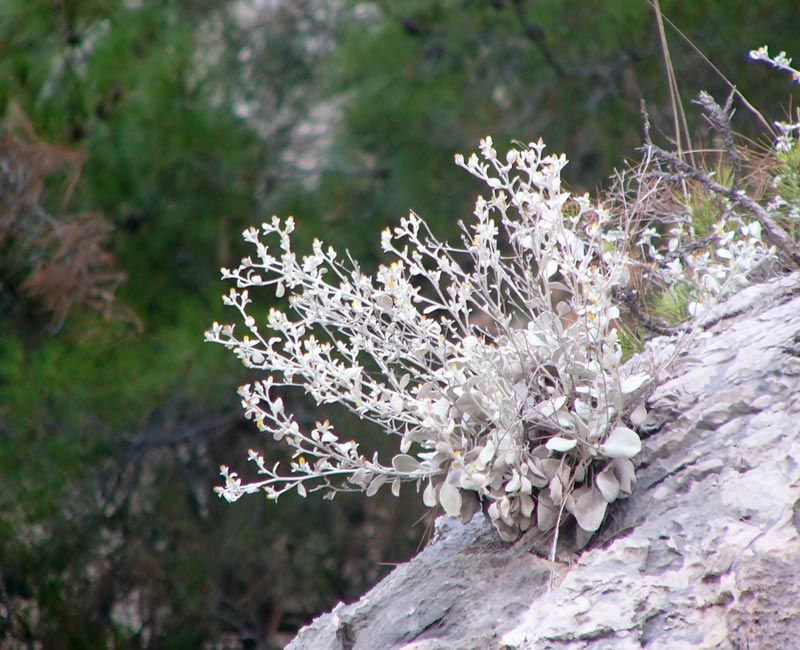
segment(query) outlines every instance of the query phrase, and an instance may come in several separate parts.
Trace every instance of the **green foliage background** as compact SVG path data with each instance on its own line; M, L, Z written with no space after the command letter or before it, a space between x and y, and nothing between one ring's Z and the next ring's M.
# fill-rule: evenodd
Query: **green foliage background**
M416 499L283 500L276 508L255 498L227 507L211 495L219 463L243 464L246 447L267 447L240 418L235 389L248 375L225 351L202 344L202 332L214 319L224 320L217 269L244 254L239 232L273 213L297 214L301 238L322 237L370 266L378 263L377 233L413 207L445 237L469 213L478 187L451 163L454 152L469 152L486 133L500 143L540 137L573 160L566 175L575 189L594 189L640 144L639 99L644 98L663 139L671 134L671 116L653 10L644 0L594 4L575 0L418 0L333 3L297 0L272 11L243 11L248 3L201 0L5 0L0 5L0 116L19 106L42 141L87 156L76 191L65 209L65 172L53 175L41 199L52 213L97 211L113 225L112 248L118 269L128 276L116 297L137 319L105 321L91 310L75 308L55 331L40 306L25 297L16 275L0 261L0 635L2 647L91 648L278 648L305 620L341 599L355 597L415 549L426 533ZM767 42L773 51L793 50L800 27L798 2L663 1L662 10L771 120L784 117L790 100L785 79L745 60L748 50ZM699 144L712 144L689 101L703 88L724 100L728 88L673 29L668 31L673 63ZM381 436L336 413L338 428L385 450ZM755 120L740 106L737 127L766 143ZM298 402L300 417L312 421L328 415Z

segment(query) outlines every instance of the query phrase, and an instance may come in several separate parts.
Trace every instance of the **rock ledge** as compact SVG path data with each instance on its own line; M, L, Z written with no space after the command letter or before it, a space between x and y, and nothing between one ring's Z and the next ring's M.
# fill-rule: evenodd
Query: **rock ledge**
M580 650L794 648L800 638L800 428L800 274L794 274L744 289L717 310L712 326L695 337L648 400L650 432L638 461L639 484L635 494L618 508L600 535L603 542L583 553L573 564L553 564L531 553L524 539L513 545L501 543L480 514L467 526L442 518L437 524L437 540L415 558L400 566L356 603L338 606L300 631L288 650ZM675 341L656 339L631 364L647 364L675 353Z

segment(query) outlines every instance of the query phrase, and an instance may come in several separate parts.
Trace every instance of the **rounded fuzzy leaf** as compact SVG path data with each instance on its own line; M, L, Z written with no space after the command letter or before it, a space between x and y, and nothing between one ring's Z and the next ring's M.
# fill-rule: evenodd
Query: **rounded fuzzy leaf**
M613 465L609 464L605 469L596 476L595 481L597 487L607 502L612 503L617 499L620 493L620 484L615 474Z
M566 396L563 395L557 398L548 400L538 405L537 409L543 417L551 417L563 407L567 400Z
M407 454L398 454L392 458L392 465L395 471L401 474L412 474L420 469L421 465L415 458Z
M541 531L545 532L551 530L555 525L557 518L557 509L551 498L546 493L539 493L537 501L536 515L537 519L537 528Z
M630 419L632 424L637 427L641 426L647 418L647 410L643 402L632 411L630 415Z
M429 481L428 484L423 492L423 501L424 505L430 508L435 507L437 503L436 492L434 487L431 481Z
M549 478L544 473L544 471L541 466L541 459L534 457L528 461L528 477L531 484L538 489L546 487L549 482Z
M506 493L516 492L520 490L521 486L521 478L518 472L515 469L512 473L512 478L506 483L505 488Z
M478 472L474 472L471 474L464 472L460 475L459 483L459 487L466 490L479 490L483 488L488 484L489 480L486 474Z
M629 394L634 392L646 383L650 377L648 374L642 373L634 375L624 378L621 382L621 390L623 394Z
M523 493L519 495L520 511L523 517L527 518L531 517L535 507L535 503L532 497L528 494Z
M576 499L573 513L579 526L584 530L589 532L593 532L598 530L605 516L607 507L607 501L596 487L583 493Z
M405 454L410 448L413 441L408 435L404 435L401 441L400 448L401 452Z
M552 451L561 452L565 452L574 448L578 441L574 439L569 439L557 436L553 436L546 443L546 448Z
M636 486L636 480L635 469L632 462L628 459L620 458L612 461L614 471L620 485L620 497L626 497L631 495Z
M387 312L391 311L394 305L393 299L388 295L383 295L376 297L375 304L380 310Z
M353 473L348 481L364 489L367 487L370 475L364 467L358 469Z
M401 485L401 481L399 478L395 478L392 483L391 490L392 494L396 497L400 496Z
M495 444L489 439L479 454L475 462L476 467L480 472L485 468L494 457L496 449Z
M609 458L631 458L637 455L641 450L642 445L639 436L632 430L623 426L614 429L608 436L600 447L600 452Z
M445 513L452 517L456 517L460 516L461 510L462 500L460 492L458 488L450 483L446 480L441 486L439 492L439 502L442 506Z
M370 497L374 496L388 479L387 475L383 474L379 474L371 481L367 490L366 491L366 496Z
M548 279L554 276L557 272L559 267L558 264L555 260L548 260L545 266L545 277Z

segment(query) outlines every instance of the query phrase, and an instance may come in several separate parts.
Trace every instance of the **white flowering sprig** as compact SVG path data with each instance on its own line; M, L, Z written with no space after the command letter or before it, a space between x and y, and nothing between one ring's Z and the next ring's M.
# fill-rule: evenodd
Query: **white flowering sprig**
M473 224L463 226L460 246L436 240L423 220L413 213L382 233L381 247L391 260L370 277L358 265L315 240L311 254L298 259L292 248L293 219L274 219L243 233L257 254L222 275L237 284L223 300L240 312L248 333L238 337L233 325L214 324L205 337L231 349L246 366L271 373L266 379L240 388L245 416L294 450L289 474L283 474L256 452L249 453L263 479L246 484L225 466L219 494L231 501L262 489L270 499L294 489L302 496L313 490L361 489L371 495L388 482L397 495L403 482L414 482L427 506L440 505L447 514L469 519L482 505L503 538L511 540L532 526L542 531L556 530L571 513L586 538L599 528L609 503L632 492L636 480L631 459L641 449L640 439L622 420L647 376L624 377L620 373L621 350L615 324L621 313L612 296L629 281L625 242L605 210L561 189L564 156L545 155L542 141L498 157L490 137L481 141L480 156L456 157L456 162L488 185L492 193L477 200ZM303 432L277 392L299 387L319 404L336 403L398 438L398 453L388 465L361 454L354 440L342 441L328 422L319 423L309 432ZM272 308L262 324L249 311L249 287L274 287L277 298L288 294L289 311ZM274 254L261 238L277 238L279 251ZM644 411L637 407L631 420L640 422Z
M770 56L768 46L764 45L759 48L750 51L749 56L752 60L761 61L765 62L782 71L790 74L795 82L800 84L800 72L792 66L792 60L785 51L781 51L778 55Z
M767 45L765 45L748 53L751 59L764 62L778 69L789 74L795 83L800 84L800 70L792 66L792 60L784 50L777 55L770 55ZM778 153L787 153L797 146L800 129L800 122L794 122L776 121L774 124L778 130L778 136L775 143L775 148Z
M749 283L752 272L768 259L774 258L777 248L764 242L762 225L757 220L741 215L729 207L711 227L712 235L705 237L706 245L696 246L700 240L690 213L681 221L669 228L666 236L662 236L651 226L641 231L637 242L642 258L655 263L655 268L648 271L647 276L650 280L657 276L662 286L680 286L686 290L690 299L686 306L686 317L703 315L709 307Z

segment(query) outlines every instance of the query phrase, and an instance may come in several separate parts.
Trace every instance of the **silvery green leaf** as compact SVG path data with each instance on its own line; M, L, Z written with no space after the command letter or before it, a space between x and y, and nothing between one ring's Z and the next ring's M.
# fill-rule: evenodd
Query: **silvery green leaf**
M564 510L572 514L574 511L576 499L588 490L587 486L583 486L567 493L567 494L563 496L563 502Z
M552 529L556 522L557 516L557 510L553 501L546 493L540 492L538 496L536 512L537 518L537 526L540 531L548 531Z
M544 276L548 279L555 275L557 273L559 266L556 261L551 259L546 263Z
M554 458L541 459L541 467L548 479L553 479L557 475L559 471L562 466L561 460Z
M592 413L592 409L589 404L589 403L584 400L579 399L575 399L572 407L576 415L585 420L589 419Z
M384 474L379 474L371 481L369 486L366 492L366 497L371 497L375 495L383 484L387 481L388 477Z
M576 498L573 513L579 525L583 530L591 532L598 530L605 516L607 506L607 502L598 489L594 488L586 491Z
M537 347L546 348L547 346L545 341L536 334L530 331L528 331L526 335L526 344L532 347Z
M495 444L490 440L488 440L475 461L476 469L480 470L484 469L493 458L496 450Z
M399 474L412 474L421 468L419 461L411 456L406 454L398 454L392 458L392 466Z
M549 452L544 445L537 445L531 452L531 456L535 458L546 459L550 457L550 453Z
M549 400L540 404L538 407L539 412L545 417L549 417L561 409L567 401L567 397L564 394L554 399Z
M647 411L644 402L639 405L631 412L630 417L631 423L635 426L639 427L644 423L647 418Z
M597 487L607 502L610 503L616 500L620 493L620 484L615 474L613 465L609 464L605 469L596 476L595 481Z
M387 312L391 311L394 305L393 299L389 296L384 294L384 295L379 296L375 299L375 303L377 307L383 311Z
M398 383L400 389L405 389L408 384L410 381L411 377L409 373L405 373L401 378Z
M484 413L483 409L480 405L474 398L470 391L463 394L455 400L455 407L463 414L469 415L472 418L483 419Z
M450 483L446 479L442 484L439 491L439 502L442 506L444 511L450 516L457 517L460 515L462 500L460 492L458 488Z
M637 455L641 450L642 445L639 436L632 430L623 426L619 426L611 432L600 446L599 451L609 458L631 458Z
M349 483L350 482L363 488L366 487L369 474L367 470L363 468L360 468L354 472L349 479Z
M520 475L515 469L512 474L512 478L507 482L505 488L505 492L508 493L515 492L519 490L521 486Z
M637 390L648 381L649 377L646 373L640 373L622 379L621 384L621 390L623 394L629 394L634 392Z
M498 503L498 510L500 514L501 519L505 521L510 525L514 522L511 517L511 502L508 497L504 496Z
M435 383L431 382L427 382L420 387L417 396L420 399L431 399L439 396L439 390Z
M441 418L446 416L449 410L450 406L450 402L445 398L439 398L432 406L432 411L434 415Z
M521 493L519 496L520 508L520 512L524 518L530 518L534 510L535 504L534 500L529 494Z
M616 476L620 485L620 496L625 497L630 496L634 490L636 485L636 481L635 468L630 460L623 458L619 458L612 461L612 465Z
M431 480L428 484L423 492L423 502L426 507L432 508L436 506L437 502L436 491Z
M391 490L392 494L396 497L400 496L401 485L401 481L399 478L395 478L392 483Z
M545 445L548 450L559 452L565 452L574 448L577 444L577 440L573 439L569 439L557 436L552 436Z
M298 495L304 498L307 496L307 491L305 487L302 482L301 482L297 484L297 491Z
M533 490L533 486L531 482L525 475L520 477L520 492L527 494L531 494Z
M560 471L550 480L549 487L549 495L554 503L560 503L564 495L564 486L565 484Z
M407 434L402 437L400 447L400 451L405 454L410 448L413 441L411 437Z
M479 472L473 472L471 475L465 472L461 474L459 482L460 487L466 490L480 490L486 487L489 482L489 480L486 474Z
M397 393L393 393L390 399L390 404L392 408L395 412L402 412L404 404L402 396Z
M549 478L545 474L543 469L541 466L541 459L535 457L528 460L529 478L530 481L533 486L540 489L546 487L549 482Z

